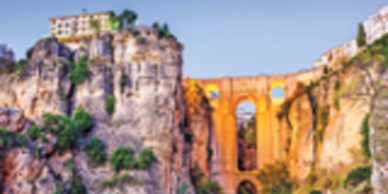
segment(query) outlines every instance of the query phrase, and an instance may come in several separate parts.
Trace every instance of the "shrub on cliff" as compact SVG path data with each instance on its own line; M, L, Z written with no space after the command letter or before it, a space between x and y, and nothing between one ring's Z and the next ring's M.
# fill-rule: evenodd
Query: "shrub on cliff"
M116 101L114 96L113 94L109 94L106 100L105 105L105 109L108 114L111 115L114 113L115 109L115 101Z
M224 192L222 188L218 182L216 181L208 180L202 184L197 188L196 189L196 194L223 194Z
M77 131L81 133L81 135L85 135L91 130L93 126L93 122L91 117L90 114L83 110L83 108L79 106L79 107L76 108L71 118L71 121L74 125L76 127Z
M362 138L362 151L364 155L365 155L367 159L370 159L371 155L371 153L369 147L369 131L370 131L369 127L369 123L370 113L366 114L362 122L361 127L360 134L361 132Z
M72 179L72 183L71 188L69 192L69 194L87 194L87 192L86 188L82 182L82 177L81 179L80 175L74 175L76 176Z
M87 144L85 148L85 150L88 156L91 163L97 165L104 164L107 158L107 155L105 151L103 142L98 138L92 138Z
M263 169L259 171L259 173L257 177L263 187L261 191L261 193L266 194L280 194L278 193L287 194L291 194L292 192L293 186L293 182L290 178L289 172L286 165L282 162L276 162L274 163L265 165Z
M81 56L79 60L73 65L73 70L70 75L70 78L73 84L77 85L82 83L91 76L92 72L89 70L88 66L87 57L85 56Z
M131 147L127 146L120 146L115 150L111 159L110 158L110 162L114 169L117 173L124 169L129 169L133 168L136 162L136 161L133 155L133 150Z
M205 176L204 172L202 170L199 166L197 162L196 161L194 167L190 168L190 171L189 172L191 181L195 187L199 187L202 181Z
M322 192L317 190L314 190L309 193L311 194L322 194Z
M177 194L186 194L186 192L188 188L188 184L185 182L184 182L177 188L176 193Z
M347 185L355 186L364 181L370 178L372 171L371 166L365 166L363 167L359 167L353 170L348 174L346 180L345 178L344 184Z
M167 24L164 24L162 28L161 26L158 22L154 22L156 23L152 23L154 24L152 25L154 29L158 30L158 34L159 38L168 37L166 36L171 36L171 32L170 32Z
M71 120L63 116L63 120L61 120L62 124L61 122L59 129L58 129L55 134L57 137L56 148L59 150L60 154L76 146L76 141L78 138L78 134L75 127L74 126L70 121Z
M136 163L135 168L140 170L144 170L156 159L154 155L153 150L149 149L142 149L139 154L139 157L137 162Z
M32 124L29 129L28 128L27 134L33 141L37 140L39 137L43 142L47 142L47 138L45 136L42 132L42 128L34 123L32 123Z
M17 147L26 146L28 142L27 137L24 135L20 134L16 134L10 131L6 128L0 128L0 147Z
M71 119L65 115L56 115L49 113L43 114L43 124L44 122L43 131L50 132L57 136L57 141L55 147L62 153L76 146L77 140L81 135L85 135L88 128L90 128L92 122L90 116L81 109L78 108Z
M205 174L199 166L197 162L196 162L194 166L194 167L191 168L189 172L191 181L195 188L196 194L222 194L224 193L222 188L217 181L209 180L204 181L205 177Z

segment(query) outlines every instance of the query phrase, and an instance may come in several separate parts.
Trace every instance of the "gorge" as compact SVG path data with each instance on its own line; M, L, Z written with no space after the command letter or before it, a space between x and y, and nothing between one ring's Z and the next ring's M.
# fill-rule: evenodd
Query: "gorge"
M386 193L388 188L384 183L388 178L385 169L387 165L386 105L388 71L388 36L383 37L372 44L364 47L353 59L345 59L329 66L320 66L304 71L281 75L265 75L245 77L227 77L208 79L189 78L182 75L183 61L182 54L184 47L173 35L164 35L158 28L142 26L97 33L90 38L61 41L53 37L41 39L34 45L30 58L24 63L18 64L13 71L2 74L0 78L0 116L2 129L0 133L0 193L14 194L63 193L83 193L194 194L223 193L227 194L264 193L335 193ZM238 103L248 99L256 106L256 112L247 127L255 130L248 143L244 143L247 139L240 131L235 113ZM365 168L373 171L372 177L348 176L353 169ZM88 145L95 137L100 140L98 154L89 154ZM273 87L282 87L285 97L277 98L270 97ZM212 90L217 90L217 99L206 95ZM99 155L101 162L92 162L95 155ZM271 187L272 181L284 183ZM39 132L33 133L31 128L35 128Z

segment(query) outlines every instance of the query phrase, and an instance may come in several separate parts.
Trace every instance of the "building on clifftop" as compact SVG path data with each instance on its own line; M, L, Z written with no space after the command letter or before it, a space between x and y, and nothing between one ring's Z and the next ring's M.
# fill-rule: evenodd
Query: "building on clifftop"
M94 33L94 29L90 26L90 21L95 20L99 21L101 26L100 30L101 32L106 31L110 29L109 24L109 16L111 12L107 11L104 12L88 13L84 10L82 14L57 17L50 18L51 24L50 32L51 36L57 37L60 40L68 39L72 38L89 37Z
M381 38L384 34L388 33L388 5L385 5L380 8L377 13L371 16L363 23L366 34L367 41L367 45L372 43L377 39Z
M328 65L330 66L336 62L342 59L350 58L356 55L359 49L358 50L357 42L355 38L354 38L344 44L338 46L330 49L325 53L321 56L321 58L315 61L315 67L321 66L324 65Z

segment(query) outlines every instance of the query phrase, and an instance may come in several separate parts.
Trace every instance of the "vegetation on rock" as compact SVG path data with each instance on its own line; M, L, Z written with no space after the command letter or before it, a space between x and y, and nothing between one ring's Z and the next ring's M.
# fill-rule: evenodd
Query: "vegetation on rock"
M113 177L109 179L104 179L102 182L102 186L101 184L102 189L109 188L116 188L122 191L124 190L124 186L125 184L134 185L141 185L143 184L141 180L134 177L125 172L120 176L116 175L118 174L113 175Z
M259 173L257 177L263 187L261 191L261 193L266 194L280 194L278 193L287 194L291 194L293 189L294 184L290 177L290 176L289 172L285 163L281 162L276 162L273 164L269 164L265 165L263 169L259 171Z
M52 133L57 136L57 140L56 147L60 153L62 153L76 146L77 140L80 136L85 136L86 134L91 128L93 124L90 115L84 111L81 107L77 107L72 117L70 118L65 115L56 115L49 113L44 114L43 117L44 126L43 131Z
M90 114L83 110L84 109L80 106L78 106L75 110L71 118L71 122L72 122L79 133L84 136L92 129L93 125L92 116L91 118Z
M152 25L153 27L154 28L158 30L158 34L159 38L161 38L171 36L171 32L170 32L167 24L165 23L162 28L161 25L157 22L156 22Z
M196 189L196 194L222 194L224 193L222 188L218 182L217 181L209 180L203 183L198 187Z
M0 128L0 147L8 147L6 148L15 147L22 147L27 145L28 141L26 136L21 134L16 134L10 131L6 128Z
M370 113L366 114L362 122L361 126L361 130L360 130L362 137L362 148L363 154L367 157L365 158L370 159L371 155L370 149L369 146L369 135L370 131L369 127L369 123Z
M27 132L27 135L34 141L36 141L39 137L43 142L47 142L48 141L45 135L43 134L42 129L41 127L34 123L33 122Z
M359 167L351 171L348 175L344 182L345 185L348 185L355 186L364 181L370 178L372 171L371 166L366 166L362 167Z
M322 192L317 190L314 190L309 193L311 194L322 194Z
M205 178L205 174L199 166L197 162L196 162L194 166L190 170L190 178L195 188L196 193L199 194L223 194L224 192L222 188L217 181L209 180L211 179L206 180Z
M110 162L114 169L116 173L120 172L122 170L126 169L128 170L133 168L136 163L135 157L133 155L133 150L131 147L127 146L120 146L115 150L111 159L110 158Z
M153 150L149 149L142 149L139 154L138 160L135 165L136 169L143 170L145 170L152 162L152 161L156 160L156 157L154 155Z
M109 23L110 29L114 30L121 29L124 27L129 28L127 27L133 26L138 16L137 17L137 13L131 10L125 9L118 17L114 12L110 12L109 21Z
M177 189L176 194L186 194L186 192L188 188L188 184L185 182L181 184Z
M86 143L85 151L87 154L91 163L96 165L100 165L106 162L107 159L107 155L105 150L104 145L101 139L97 138L91 138L87 144Z
M322 106L316 109L316 115L315 113L317 120L317 124L314 136L316 139L316 141L322 142L323 140L323 138L324 132L327 126L329 121L330 107L329 105L324 105L326 106Z
M92 75L92 73L89 69L88 66L87 57L85 56L81 56L78 61L74 64L73 65L73 70L70 75L70 78L73 84L77 85L82 83Z
M124 93L124 90L128 80L128 75L124 73L122 73L120 77L120 89L121 93Z
M78 175L75 175L75 177L73 177L72 182L71 188L69 192L69 194L87 194L87 192L86 188L82 182L82 178Z
M115 109L115 102L116 100L113 94L109 94L106 100L105 105L105 109L108 114L111 115L114 113Z

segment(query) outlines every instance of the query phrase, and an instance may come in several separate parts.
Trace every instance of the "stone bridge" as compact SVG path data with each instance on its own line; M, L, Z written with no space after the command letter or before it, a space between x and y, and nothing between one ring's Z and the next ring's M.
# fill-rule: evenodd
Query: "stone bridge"
M282 160L285 156L285 152L281 149L284 144L281 140L280 128L281 124L276 116L279 110L283 100L293 94L298 82L309 84L311 80L314 80L321 77L323 73L323 67L315 67L315 68L291 74L275 75L265 75L246 77L226 77L211 79L204 79L184 78L182 83L194 82L202 88L206 93L215 89L219 91L219 97L215 100L209 99L214 109L212 116L214 125L213 127L215 135L216 146L212 146L214 150L212 164L211 176L220 182L224 189L226 194L235 194L239 185L244 181L248 181L254 185L258 190L260 186L256 176L264 164L271 163L277 160ZM245 100L249 100L255 105L256 109L257 157L257 169L249 171L240 171L237 167L237 140L236 109L239 103ZM276 86L281 86L284 90L284 97L278 98L271 98L271 89Z

